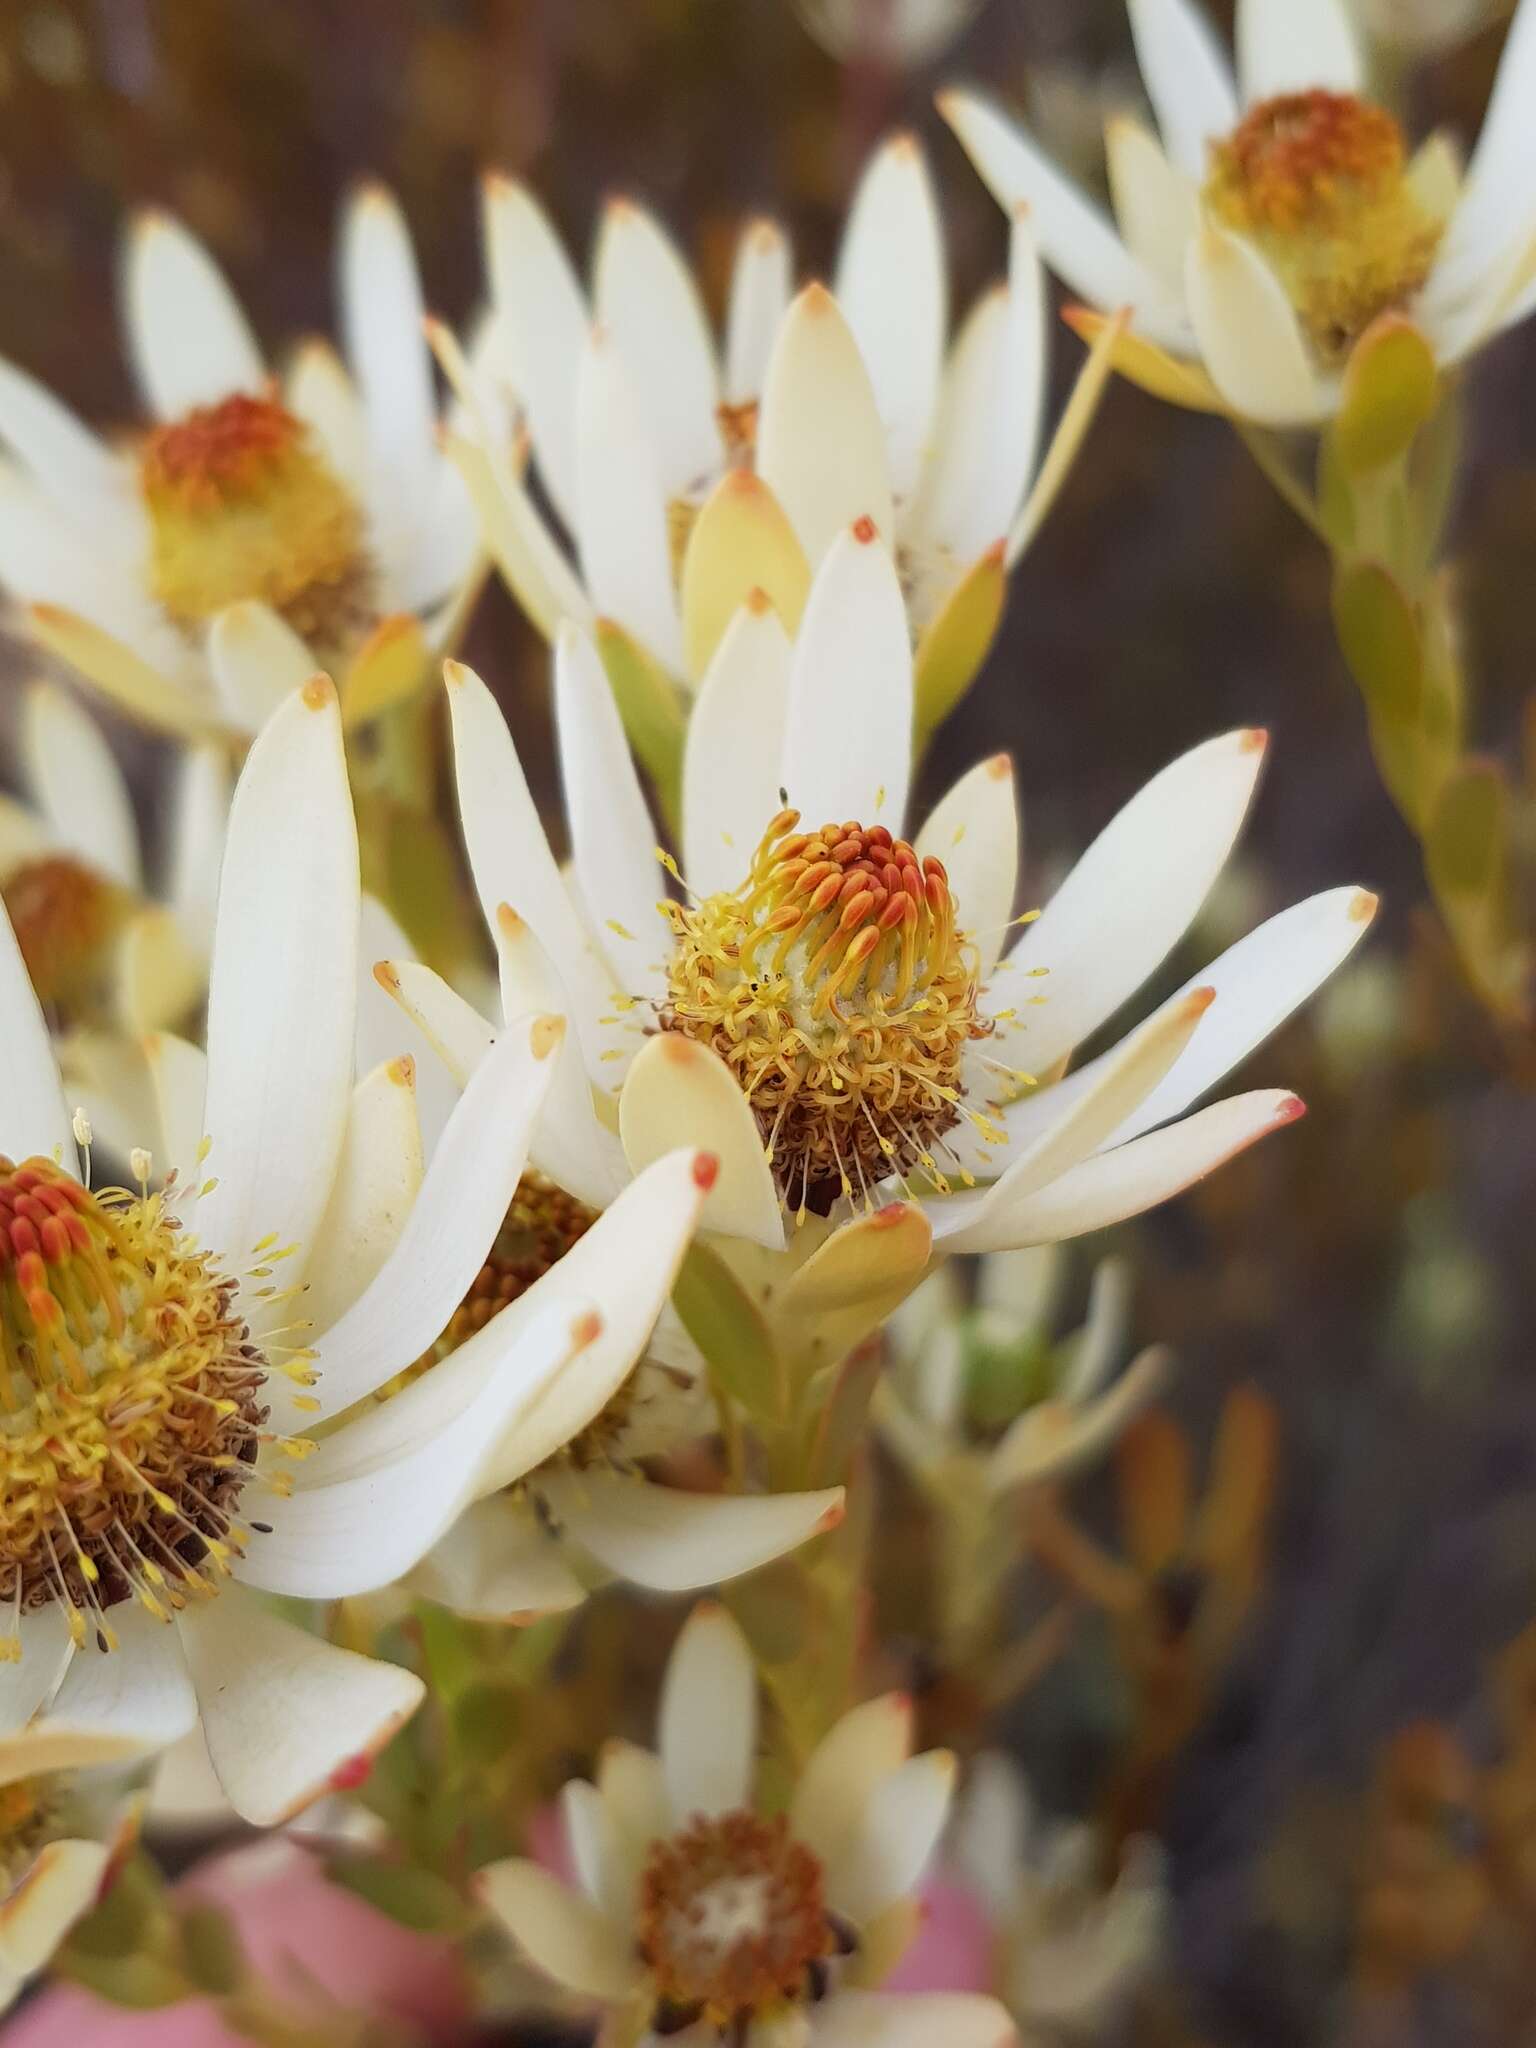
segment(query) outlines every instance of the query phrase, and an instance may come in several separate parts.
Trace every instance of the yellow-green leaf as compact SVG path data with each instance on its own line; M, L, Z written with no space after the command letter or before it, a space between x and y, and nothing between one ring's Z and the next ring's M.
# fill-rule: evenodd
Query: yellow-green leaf
M784 1392L782 1370L769 1329L754 1302L722 1261L703 1244L694 1243L685 1258L673 1291L673 1303L688 1333L703 1355L716 1388L756 1417L782 1417Z
M1376 469L1404 454L1435 409L1441 385L1431 345L1419 328L1403 314L1390 312L1382 314L1357 341L1346 366L1333 435L1342 462L1356 474Z
M599 619L596 630L596 642L633 752L650 778L667 821L674 831L680 828L682 763L687 721L676 683L666 669L639 641L610 619Z
M998 542L975 562L950 592L918 640L914 670L914 711L916 750L920 754L931 735L960 701L978 673L996 635L1006 601L1007 581L1003 542Z

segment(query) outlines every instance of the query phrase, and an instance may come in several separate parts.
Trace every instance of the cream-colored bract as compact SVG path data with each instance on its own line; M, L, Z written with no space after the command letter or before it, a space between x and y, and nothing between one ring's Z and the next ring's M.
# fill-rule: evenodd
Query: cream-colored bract
M105 1618L117 1647L97 1647L103 1616L80 1617L55 1597L17 1616L19 1655L0 1665L0 1770L42 1771L123 1757L173 1741L199 1717L230 1801L250 1820L273 1823L324 1790L335 1770L383 1743L422 1697L416 1676L337 1648L269 1612L250 1589L323 1599L375 1589L410 1569L484 1487L517 1426L569 1398L568 1372L624 1370L646 1342L698 1214L709 1172L693 1151L671 1151L592 1231L589 1267L531 1289L522 1303L386 1404L357 1405L426 1352L477 1273L523 1168L530 1134L558 1067L561 1020L529 1013L509 1021L445 1127L424 1176L409 1059L353 1080L359 863L334 689L318 678L283 703L251 750L232 805L213 950L206 1054L163 1040L157 1068L183 1194L173 1198L182 1225L234 1283L234 1306L267 1373L258 1398L272 1420L241 1494L240 1519L253 1525L220 1579L212 1565L142 1581L159 1594L113 1604ZM76 1172L75 1138L40 1013L6 923L0 923L0 1126L9 1158L39 1157ZM326 1425L310 1456L293 1466L280 1432Z
M799 1859L792 1872L827 1916L825 1937L801 1982L741 2017L676 2009L676 1987L659 2017L659 1969L646 1948L665 1941L663 1886L688 1886L690 1845L714 1824L722 1835L733 1829L742 1869L700 1885L697 1950L728 1955L733 1935L770 1935L778 1901L769 1880L749 1867L754 1853L781 1854L756 1812L757 1681L746 1641L723 1609L697 1608L679 1636L665 1678L659 1714L659 1755L617 1742L606 1746L596 1786L576 1781L564 1788L564 1815L580 1890L569 1889L538 1864L514 1858L480 1873L484 1900L535 1968L572 1991L611 2010L611 2039L638 2044L687 2024L689 2042L731 2041L766 2048L913 2048L942 2041L946 2048L1003 2048L1015 2038L1004 2010L991 1998L954 1994L900 1996L877 1991L915 1930L919 1909L912 1895L946 1822L954 1774L953 1758L938 1751L911 1758L911 1702L889 1695L856 1707L832 1728L805 1764L787 1814L787 1837ZM824 1932L802 1897L796 1933L814 1939Z
M982 1035L965 1054L959 1118L935 1152L948 1192L921 1171L870 1188L869 1201L917 1210L938 1254L1059 1241L1113 1223L1166 1199L1301 1112L1294 1095L1267 1088L1191 1109L1350 954L1371 920L1374 898L1347 887L1296 904L1243 939L1112 1048L1063 1079L1072 1051L1126 1004L1187 931L1232 848L1259 776L1265 735L1242 730L1208 742L1170 764L1103 830L1036 921L1010 946L1020 832L1010 763L1000 756L973 769L938 806L914 843L946 867L957 920L978 950ZM562 1188L599 1207L679 1134L717 1153L721 1173L704 1207L703 1228L769 1250L871 1260L898 1235L868 1232L864 1198L834 1202L825 1227L800 1230L766 1155L763 1131L726 1065L709 1046L654 1026L666 998L670 927L656 905L665 884L645 803L596 654L572 628L555 658L559 740L574 851L569 879L556 866L505 723L484 683L457 664L448 670L461 815L483 913L500 942L504 1005L511 1014L535 996L567 1014L572 1027L532 1157ZM697 897L738 885L783 791L812 818L877 820L899 834L906 806L912 683L895 569L880 542L852 529L829 549L793 650L772 613L745 607L723 639L691 721L683 801L682 874ZM424 969L394 977L400 996L463 1077L474 1070L490 1028Z
M1133 331L1119 359L1127 374L1176 401L1278 426L1316 425L1330 417L1339 403L1343 378L1313 347L1275 270L1248 235L1234 231L1201 202L1211 146L1236 128L1246 110L1284 95L1318 91L1358 99L1365 89L1365 59L1345 0L1237 0L1237 76L1196 0L1128 0L1138 59L1160 132L1157 137L1130 116L1113 119L1106 134L1118 217L1115 224L1047 158L1014 120L983 95L958 89L940 95L941 110L1004 209L1029 205L1045 258L1073 290L1102 312L1133 308ZM1434 136L1408 165L1407 176L1430 216L1445 223L1431 267L1400 309L1424 332L1440 365L1452 367L1536 305L1536 128L1529 115L1536 84L1536 7L1523 0L1511 27L1491 104L1463 177L1454 146Z
M335 666L347 720L365 718L415 683L431 654L449 645L480 570L475 516L458 476L436 446L440 422L413 250L402 215L388 192L368 186L348 203L339 239L340 298L348 367L324 341L306 342L274 380L234 294L207 251L181 222L160 213L141 215L128 231L123 268L123 317L128 353L149 420L148 432L232 401L277 399L301 425L358 518L370 592L340 666L335 648L317 650L254 593L195 625L171 617L157 597L152 570L153 524L141 485L137 443L121 449L98 437L41 383L13 365L0 362L0 579L34 636L135 719L178 734L252 736L282 697L317 669Z
M536 474L559 528L547 522L503 449L494 415L453 446L482 513L488 544L529 615L550 638L562 622L622 630L687 689L696 689L728 619L755 585L767 592L793 634L812 578L839 531L867 514L900 559L910 630L921 641L965 582L990 558L998 584L1032 537L1061 483L1092 406L1072 406L1042 463L1040 435L1048 365L1042 282L1031 223L1021 214L1013 225L1007 281L984 295L951 338L946 257L936 192L919 142L899 134L875 151L854 197L830 289L814 283L792 298L792 253L782 229L768 220L748 224L738 246L723 347L717 348L698 289L679 251L653 216L628 198L612 201L601 225L589 295L531 191L500 176L487 181L484 216L487 273L510 380L524 407ZM438 337L445 364L457 361L450 337Z

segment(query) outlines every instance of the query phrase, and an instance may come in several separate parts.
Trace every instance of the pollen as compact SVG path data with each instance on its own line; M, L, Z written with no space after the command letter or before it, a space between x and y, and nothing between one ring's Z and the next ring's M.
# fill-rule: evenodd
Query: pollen
M366 550L362 509L328 465L304 423L271 398L237 394L155 429L141 451L140 482L151 527L151 582L162 608L184 629L196 629L230 604L255 598L274 608L325 662L351 652L377 621L374 569Z
M1230 135L1213 144L1204 196L1216 219L1250 237L1278 273L1313 343L1327 360L1338 360L1379 314L1408 306L1426 279L1445 225L1417 191L1400 126L1384 109L1355 97L1319 89L1272 98L1254 106Z
M99 1007L110 979L111 949L129 909L128 893L68 853L50 853L21 864L7 876L0 893L34 989L43 1005L72 1012Z
M943 862L918 854L886 828L847 821L799 831L799 813L786 809L772 820L741 886L695 903L664 905L675 934L662 1025L710 1047L727 1063L753 1109L785 1206L824 1215L839 1197L870 1197L875 1184L920 1168L943 1187L936 1149L963 1114L962 1056L967 1044L992 1028L978 1014L979 958L960 928Z
M62 1602L77 1644L92 1630L103 1648L116 1644L108 1610L133 1598L162 1620L211 1584L200 1567L223 1571L242 1542L232 1511L254 1465L266 1412L259 1401L266 1370L235 1304L235 1287L182 1232L158 1195L89 1191L49 1161L34 1157L19 1166L0 1156L0 1659L19 1656L18 1616Z
M639 1880L638 1947L654 1983L653 2033L673 2033L701 2022L718 2030L738 2029L743 2037L752 2020L777 2008L823 1996L834 1959L851 1941L826 1912L823 1868L813 1853L791 1835L783 1815L769 1821L740 1810L710 1817L696 1816L683 1831L653 1843Z

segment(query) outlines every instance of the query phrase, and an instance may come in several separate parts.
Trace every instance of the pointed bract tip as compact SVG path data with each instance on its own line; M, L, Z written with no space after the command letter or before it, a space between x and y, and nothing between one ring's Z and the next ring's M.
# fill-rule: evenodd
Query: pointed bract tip
M964 112L964 96L958 89L950 87L939 90L934 96L934 104L937 110L946 121L954 122Z
M1018 199L1013 202L1010 209L1011 219L1017 223L1027 223L1033 218L1033 209L1030 202L1026 199Z
M1217 994L1216 987L1209 985L1203 985L1190 991L1185 1000L1186 1011L1198 1016L1204 1014L1216 1000Z
M503 902L497 905L496 913L498 928L509 937L518 937L526 928L526 921L509 903Z
M870 1229L887 1229L900 1226L911 1212L911 1205L904 1201L894 1201L876 1210L868 1220Z
M772 601L767 592L760 586L753 586L748 592L745 602L747 609L755 616L762 616L772 609Z
M603 211L605 223L624 224L638 218L640 209L635 200L626 193L614 193L608 195L604 202Z
M382 212L392 214L398 210L392 190L377 177L368 177L359 181L354 188L353 204L359 211Z
M331 678L323 672L316 672L301 688L301 695L304 703L310 710L318 712L334 706L336 702L336 690Z
M836 303L832 293L821 280L813 280L802 289L796 304L808 313L823 314L834 309Z
M1013 758L1008 752L1001 752L989 758L986 764L987 772L992 779L1000 781L1011 779L1013 771Z
M451 690L461 687L468 679L470 672L465 665L449 657L442 664L442 674L444 683Z
M780 246L784 239L783 229L776 220L767 216L760 216L752 221L745 232L754 247L761 252Z
M844 1498L840 1495L838 1499L827 1506L815 1526L815 1533L826 1533L839 1527L845 1519L846 1511Z
M1268 746L1270 736L1268 728L1258 727L1240 729L1238 740L1240 751L1247 753L1262 753Z
M329 1782L331 1788L339 1792L345 1792L357 1790L366 1783L374 1767L374 1756L367 1752L360 1752L337 1765L330 1775Z
M717 1154L707 1151L699 1151L694 1157L692 1171L694 1182L706 1194L713 1188L718 1177L720 1164Z
M920 146L917 136L912 130L904 129L895 132L889 137L885 146L886 152L889 156L900 158L913 158L920 155Z
M674 1030L665 1030L660 1033L659 1041L663 1056L680 1065L691 1065L694 1061L698 1052L694 1042L681 1032Z
M566 1019L560 1014L544 1014L535 1019L530 1030L529 1045L534 1058L541 1061L546 1058L562 1043L566 1029Z
M602 1316L595 1310L590 1310L575 1319L571 1325L571 1337L579 1348L587 1348L601 1335L604 1325Z
M399 1056L389 1063L387 1070L388 1078L396 1085L406 1089L413 1089L415 1081L416 1064L413 1056L407 1054Z
M392 962L385 960L377 961L372 969L373 977L380 987L393 997L398 995L401 986L398 971Z
M986 549L980 561L990 569L1001 570L1005 566L1007 542L1005 537L1000 537Z
M853 523L850 529L854 539L865 546L878 539L878 530L874 521L870 515L866 514L858 517Z
M1374 918L1379 907L1379 896L1371 891L1360 889L1355 892L1348 906L1348 915L1351 921L1361 924L1367 924Z
M1301 1098L1293 1094L1282 1100L1277 1106L1274 1119L1276 1124L1286 1124L1297 1121L1307 1114L1307 1106Z
M480 174L480 184L483 197L489 203L499 203L516 194L518 186L510 174L498 167L486 166Z

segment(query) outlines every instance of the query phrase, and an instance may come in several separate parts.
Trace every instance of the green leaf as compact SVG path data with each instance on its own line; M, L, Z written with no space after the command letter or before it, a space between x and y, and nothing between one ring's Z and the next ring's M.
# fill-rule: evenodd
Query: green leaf
M419 1867L366 1857L345 1857L329 1863L327 1873L332 1883L358 1896L397 1923L423 1933L455 1932L466 1925L468 1916L459 1895L447 1881Z
M678 686L670 674L642 644L611 620L599 619L595 639L633 752L651 779L667 823L675 831L680 830L682 766L687 721Z
M1432 416L1440 395L1439 377L1432 348L1424 335L1406 316L1391 311L1380 316L1356 343L1346 366L1332 438L1343 466L1356 475L1376 470L1406 453L1419 431Z
M200 1901L188 1905L180 1913L179 1931L181 1955L188 1981L200 1992L211 1997L229 1997L239 1990L247 1975L247 1961L233 1920L218 1907Z
M1425 834L1425 860L1436 901L1452 933L1463 964L1480 996L1499 1017L1527 1029L1531 1014L1531 948L1518 934L1510 896L1509 861L1511 830L1509 786L1500 763L1469 758L1459 763L1443 782Z
M1333 614L1337 640L1374 717L1392 724L1411 725L1419 718L1423 684L1420 626L1411 602L1391 574L1377 562L1342 564L1334 577Z
M704 1245L695 1242L685 1258L673 1291L673 1302L686 1329L704 1357L716 1388L755 1417L781 1417L784 1395L783 1371L769 1329L756 1305L724 1262Z

